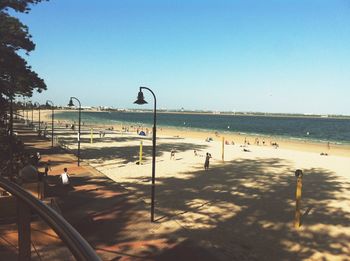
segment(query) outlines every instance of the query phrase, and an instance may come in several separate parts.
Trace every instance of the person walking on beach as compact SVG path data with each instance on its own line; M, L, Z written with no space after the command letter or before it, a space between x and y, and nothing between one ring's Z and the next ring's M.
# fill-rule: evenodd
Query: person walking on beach
M38 190L38 197L41 201L44 197L44 174L42 172L38 171L37 172L38 177L37 175L38 182L37 184L38 188L37 188Z
M49 159L45 164L44 173L44 177L47 177L48 176L48 172L51 171L51 166L50 165L51 163Z
M211 156L211 154L207 152L206 155L204 166L205 170L208 170L209 168L209 163Z
M175 159L175 149L173 149L171 150L170 159L176 160Z
M60 178L62 182L62 185L69 185L70 183L70 176L69 176L67 168L64 168L64 172L60 175Z

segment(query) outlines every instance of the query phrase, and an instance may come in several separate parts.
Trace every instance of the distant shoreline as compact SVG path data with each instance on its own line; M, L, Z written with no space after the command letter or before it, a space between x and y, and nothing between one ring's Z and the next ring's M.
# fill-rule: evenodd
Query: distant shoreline
M255 134L257 135L240 132L234 132L230 133L223 131L217 131L220 137L225 137L225 140L233 141L237 144L243 144L246 137L249 140L251 144L254 143L255 138L259 138L260 142L264 139L267 145L271 142L277 142L282 148L286 148L298 151L307 151L319 153L327 151L327 141L321 141L306 139L305 140L273 135ZM203 140L208 137L212 137L216 140L219 138L215 136L215 130L190 128L187 129L157 125L158 136L175 136L199 139ZM339 143L330 141L331 150L331 154L341 156L350 157L350 145L347 143ZM130 127L135 124L128 122L116 122L111 124L93 123L85 123L85 128L104 129L113 126L115 130L122 130L122 126ZM51 120L51 110L42 110L42 120L49 123ZM72 120L58 120L56 117L55 122L61 121L61 124L67 123L69 124ZM142 128L151 128L151 124L144 124ZM68 112L75 112L78 110L65 110ZM37 120L37 115L35 115L35 119ZM58 111L63 113L63 110Z
M350 146L350 141L335 140L329 139L321 139L306 137L302 137L283 135L264 133L253 132L233 130L230 131L221 129L207 128L201 128L190 126L175 126L157 123L157 128L161 128L186 132L213 133L217 132L221 133L225 135L239 135L253 137L264 137L268 139L289 140L292 142L305 142L309 143L325 144L329 142L335 145L344 146ZM139 123L135 121L121 120L113 123L103 123L91 121L85 122L87 126L93 126L97 125L101 126L118 125L125 125L134 126L139 125L146 128L146 127L151 128L153 123ZM216 114L197 113L199 114L187 113L175 113L161 112L161 114L174 114L179 115L183 114L190 115L206 115L221 116ZM128 111L124 113L143 113L152 114L152 111L146 111L132 112ZM318 119L322 120L322 118L300 117L292 117L290 118L309 119ZM66 112L78 112L78 110L73 109L71 110L58 110L63 113ZM103 113L107 113L110 111L99 111L85 110L85 112L90 112L94 113L98 112ZM238 115L244 117L255 117L252 115ZM222 116L235 116L227 114ZM286 118L288 117L279 116L282 118ZM331 119L330 117L325 119Z
M229 112L218 112L202 111L204 112L198 111L177 111L157 110L157 114L177 114L182 115L180 114L191 115L202 115L225 116L233 116L256 117L267 117L286 118L290 118L323 119L341 119L350 120L350 116L342 115L327 115L309 114L311 115L305 114L301 114L285 113L287 114L279 113L263 113L255 112L257 113L235 112L237 113ZM83 108L82 111L85 112L108 112L131 113L153 113L153 110L145 110L147 109L141 110L137 109L133 110L129 109L124 110L116 109L115 110L111 109L102 110L94 109L89 109ZM65 112L78 111L78 109L56 109L56 111Z

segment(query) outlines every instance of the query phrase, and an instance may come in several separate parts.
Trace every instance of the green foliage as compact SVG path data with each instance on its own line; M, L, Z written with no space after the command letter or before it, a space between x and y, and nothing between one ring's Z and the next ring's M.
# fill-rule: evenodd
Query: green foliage
M22 23L16 18L9 15L8 10L12 9L18 12L28 12L30 4L36 4L42 1L40 0L1 0L0 5L0 96L13 97L17 95L31 96L34 90L41 92L47 88L44 82L31 68L23 57L17 53L20 51L24 51L28 54L35 49L35 45L32 41L27 26Z
M0 151L0 172L8 176L13 176L14 173L18 173L20 169L24 167L29 161L29 156L25 153L24 146L22 142L15 137L17 136L11 137L4 134L6 133L0 133L0 144L1 142ZM12 172L11 170L12 167Z
M36 4L41 2L44 0L1 0L0 5L0 11L3 10L7 10L10 8L18 12L28 13L30 11L30 7L29 9L30 4Z
M12 17L8 14L0 11L0 44L8 48L13 51L16 51L20 49L23 49L29 52L35 49L35 45L30 39L31 36L29 34L28 27L23 24L16 18Z
M9 11L12 10L16 12L28 13L31 5L36 4L44 0L0 0L0 145L0 171L9 174L17 173L19 169L28 159L24 152L23 145L15 136L11 137L8 130L12 124L8 119L7 114L9 110L10 100L17 96L24 96L31 97L34 91L40 92L46 89L46 85L43 79L40 78L36 72L32 70L23 56L18 53L23 52L27 55L35 49L35 45L29 32L28 27L19 21L19 19L10 15Z

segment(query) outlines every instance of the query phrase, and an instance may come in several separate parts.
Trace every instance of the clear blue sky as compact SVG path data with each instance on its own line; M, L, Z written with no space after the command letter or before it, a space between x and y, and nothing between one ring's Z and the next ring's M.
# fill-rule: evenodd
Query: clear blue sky
M53 0L34 6L29 14L18 16L29 28L37 47L27 59L48 85L48 91L34 97L36 101L45 102L47 98L58 104L66 104L70 96L78 96L84 105L103 105L121 108L138 108L132 104L136 97L139 86L148 86L157 94L159 108L177 109L181 108L238 111L325 113L350 114L350 1L344 0L254 0L228 1L185 0L181 1L167 0ZM151 95L145 93L147 99L152 102Z

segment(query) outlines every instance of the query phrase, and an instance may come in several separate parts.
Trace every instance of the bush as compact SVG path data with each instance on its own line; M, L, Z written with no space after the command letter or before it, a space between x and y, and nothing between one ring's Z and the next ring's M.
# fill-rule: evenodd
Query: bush
M0 133L0 172L5 176L12 177L16 176L20 169L24 167L29 161L29 157L25 151L23 143L15 136L9 137L3 129ZM12 170L10 169L12 165Z

